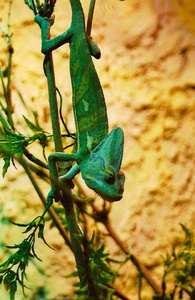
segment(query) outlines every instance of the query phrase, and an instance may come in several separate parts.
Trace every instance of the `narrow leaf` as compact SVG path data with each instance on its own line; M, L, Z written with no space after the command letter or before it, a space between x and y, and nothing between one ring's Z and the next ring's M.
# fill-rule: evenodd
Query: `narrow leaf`
M14 281L10 284L10 300L14 300L15 298L15 294L17 290L17 285L16 280Z
M74 271L76 272L72 272L71 274L65 275L65 278L73 278L78 276L78 271Z
M114 291L115 290L103 284L99 283L98 286L99 288L105 290L110 293L113 293Z
M6 275L7 280L10 282L12 282L14 279L16 275L16 273L15 272L11 270L12 271L8 271L10 272Z
M29 226L30 223L25 224L23 223L19 223L12 221L10 221L11 223L20 227L25 227Z
M37 255L35 252L34 245L35 244L33 241L32 248L32 254L31 252L32 257L34 257L38 259L40 261L42 261Z
M4 162L3 168L2 171L2 175L4 179L5 174L6 174L8 169L10 165L10 157L6 156L3 158Z
M6 291L9 291L10 287L10 282L8 278L8 276L7 274L4 278L3 283L4 283L4 287Z
M40 224L39 228L38 237L41 238L46 245L53 250L56 250L50 246L46 241L44 235L44 225L42 224Z
M38 125L39 124L35 125L27 118L23 115L23 117L26 123L30 129L34 132L42 131L42 128Z

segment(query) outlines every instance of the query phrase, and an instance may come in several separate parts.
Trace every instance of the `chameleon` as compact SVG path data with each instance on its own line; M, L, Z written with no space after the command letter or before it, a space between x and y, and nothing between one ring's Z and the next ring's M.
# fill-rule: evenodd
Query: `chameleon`
M54 22L54 17L47 18L43 17L38 14L35 17L35 22L41 27L42 47L41 51L46 55L64 44L69 42L70 50L70 73L72 89L72 100L74 116L76 128L77 148L77 152L73 153L55 152L49 155L48 160L48 164L51 182L51 190L48 195L48 199L54 199L59 202L60 196L60 188L66 181L71 180L80 172L87 186L104 199L110 202L119 201L123 196L125 178L124 174L120 169L123 155L124 139L124 135L121 127L116 127L108 134L108 123L106 106L103 92L91 55L100 59L100 51L98 47L86 31L85 24L85 18L82 6L80 0L70 0L72 15L71 24L68 30L53 39L49 39L49 31ZM72 167L64 176L59 176L58 171L57 163L69 161L75 162ZM91 6L94 7L96 0L91 0Z

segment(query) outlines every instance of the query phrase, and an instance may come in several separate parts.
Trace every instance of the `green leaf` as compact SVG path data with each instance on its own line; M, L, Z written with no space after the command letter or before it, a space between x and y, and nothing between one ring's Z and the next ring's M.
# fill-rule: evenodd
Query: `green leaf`
M10 256L7 261L6 261L2 264L0 266L0 274L2 274L6 272L9 265L10 264L12 264L14 259L14 254Z
M75 234L76 237L82 246L86 241L86 238L83 236L79 234Z
M19 268L21 271L25 271L26 267L28 264L27 265L25 260L24 262L21 262L19 266Z
M56 250L50 246L46 241L44 235L44 225L42 222L39 226L39 228L38 237L41 238L46 245L53 250Z
M43 130L36 121L36 125L34 124L27 118L23 115L23 117L26 123L30 129L34 132L43 131Z
M113 293L114 292L114 288L113 290L112 288L100 283L97 284L100 289L105 290L110 293Z
M10 288L10 300L14 300L15 298L15 294L17 290L17 284L16 280L12 282L11 281Z
M8 274L4 277L3 284L4 282L4 287L6 291L9 291L10 287L9 274Z
M4 163L2 171L2 175L4 179L5 174L6 174L8 169L10 165L10 157L6 156L4 158L3 156Z
M23 233L25 233L29 232L32 228L36 227L36 222L34 221L30 223L29 224L28 226Z
M40 261L42 261L37 255L35 251L34 245L35 247L35 240L32 244L32 251L31 256L36 258Z
M191 236L191 232L190 231L184 224L180 223L180 225L185 233L186 235L186 237L190 237Z
M7 273L6 277L9 282L11 282L15 279L16 275L16 273L14 271L10 270L8 274Z
M76 272L72 272L71 274L65 275L65 278L73 278L78 276L78 271L74 271Z
M89 245L92 245L94 242L95 236L95 232L94 230L91 238L91 240L89 240Z
M86 284L86 285L80 288L79 290L75 291L75 294L82 295L86 295L88 291L88 284Z
M7 246L5 247L11 249L15 249L19 248L19 245L15 245L13 246ZM15 255L13 254L10 258Z
M36 126L40 128L42 132L43 129L40 127L39 123L38 116L38 115L36 111L32 111L33 115L34 115L35 121Z
M10 220L10 224L11 223L20 227L26 227L30 225L32 223L18 223Z

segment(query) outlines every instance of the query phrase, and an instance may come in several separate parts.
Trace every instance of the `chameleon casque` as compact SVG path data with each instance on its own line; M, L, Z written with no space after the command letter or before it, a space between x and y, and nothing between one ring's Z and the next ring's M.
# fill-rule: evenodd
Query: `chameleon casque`
M81 172L82 177L87 185L104 199L110 202L121 200L124 189L125 176L120 170L123 153L124 138L122 129L118 127L114 128L108 135L108 124L106 108L103 92L91 56L100 57L100 52L98 47L86 33L84 15L80 0L70 0L72 12L72 19L70 28L65 32L57 37L49 40L49 31L54 21L54 18L44 18L39 15L35 15L35 21L41 27L42 39L42 51L45 55L66 43L70 44L70 70L73 98L73 108L76 127L76 134L78 146L77 152L71 154L56 152L49 156L49 167L51 182L51 190L48 196L51 199L55 198L55 202L60 200L60 187L66 179L72 180L77 173ZM57 161L74 161L75 163L65 176L58 177ZM91 0L94 4L96 0Z

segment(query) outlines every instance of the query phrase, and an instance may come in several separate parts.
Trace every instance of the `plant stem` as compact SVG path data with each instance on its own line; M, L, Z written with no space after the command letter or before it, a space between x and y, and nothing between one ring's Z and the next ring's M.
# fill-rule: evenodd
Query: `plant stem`
M47 79L48 87L49 99L51 118L53 134L55 149L56 152L63 152L63 147L61 138L60 127L57 102L56 90L55 79L53 64L52 52L47 56L49 57L46 63L45 68L46 75Z
M31 161L41 167L45 169L48 169L48 166L46 164L36 157L26 149L24 151L24 155Z
M121 299L124 300L132 300L130 298L125 295L115 287L111 284L109 283L106 285L114 290L114 295L115 295Z
M1 75L1 79L3 90L4 97L6 102L6 107L4 108L5 114L6 112L8 122L12 128L13 130L14 128L13 120L12 118L13 108L11 96L11 75L12 61L13 49L11 41L10 25L10 21L11 11L12 0L11 0L9 4L8 18L7 29L7 33L4 32L2 28L1 29L3 35L6 39L8 51L8 63L6 73L7 71L6 77L7 75L7 85L6 87L4 83L2 71L0 71Z
M23 157L17 155L15 158L18 162L20 164L21 164L30 180L33 186L40 198L44 206L48 205L47 204L47 201L44 196L40 188L31 172L28 164ZM61 223L56 213L52 207L50 207L48 211L53 221L60 233L64 239L68 247L72 250L72 248L69 237L68 237L67 233ZM0 151L4 156L8 156L12 155L12 152L6 146L2 145L0 145Z
M104 222L103 223L110 234L115 241L123 251L125 254L129 256L129 258L137 268L142 275L157 294L162 294L162 289L156 282L152 277L149 271L133 254L129 252L129 250L127 246L119 237L111 225L111 223L107 217L106 221Z
M91 36L91 32L92 24L93 16L95 5L96 0L92 0L94 1L90 1L90 4L88 14L87 24L87 28L86 32L89 37Z
M14 128L12 117L13 109L11 95L11 90L10 86L11 80L11 73L12 63L13 47L11 41L10 24L11 9L12 1L10 1L9 11L8 16L8 23L7 41L9 57L8 58L7 78L7 109L8 121L12 128Z
M73 197L69 186L64 185L62 188L63 197L61 202L65 210L68 227L70 233L70 237L73 251L75 258L80 280L82 279L81 268L84 267L84 260L81 245L78 239L77 240L78 230L76 216L75 214L73 201ZM48 85L49 98L51 117L53 133L55 148L55 152L63 152L59 122L57 102L56 91L55 79L54 70L53 66L52 53L50 53L46 62L45 69Z
M139 261L138 258L131 253L130 252L127 245L122 241L116 232L113 228L109 219L108 214L107 212L107 215L104 211L100 211L94 204L93 207L94 212L95 210L97 220L103 224L105 224L104 225L111 236L121 249L128 257L137 268L142 275L157 294L161 294L163 293L162 289L156 282L151 275L149 271L146 266Z
M77 237L78 233L79 234L76 217L74 208L73 199L72 192L71 194L70 188L64 185L62 189L63 196L61 202L65 210L67 222L71 240L72 248L75 258L77 267L80 280L82 279L83 273L82 273L80 268L84 268L84 259L82 250L81 245Z
M40 198L44 206L46 207L47 203L47 201L44 196L40 188L31 172L27 163L22 157L17 158L17 160L20 164L21 164L30 180L33 186ZM59 218L56 213L52 207L50 207L48 211L56 227L57 228L64 239L66 243L70 249L72 248L71 245L70 240L66 232L59 219Z

